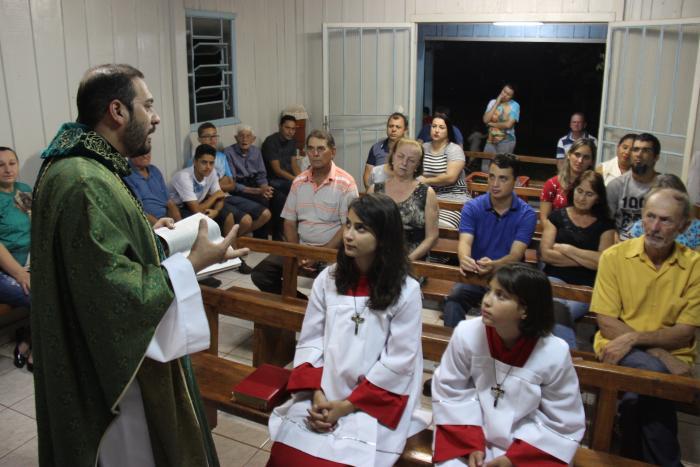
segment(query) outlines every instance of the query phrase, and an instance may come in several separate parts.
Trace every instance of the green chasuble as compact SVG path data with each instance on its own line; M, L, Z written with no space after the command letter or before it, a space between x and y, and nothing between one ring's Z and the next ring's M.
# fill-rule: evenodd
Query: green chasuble
M188 356L165 364L144 357L158 324L174 299L166 271L160 264L162 254L151 226L146 219L140 205L120 178L131 173L126 160L99 134L80 124L65 124L41 157L45 159L35 187L32 221L32 334L40 465L45 466L91 467L97 465L99 445L108 427L119 412L119 402L132 379L136 378L140 386L154 457L158 466L218 466L217 460Z

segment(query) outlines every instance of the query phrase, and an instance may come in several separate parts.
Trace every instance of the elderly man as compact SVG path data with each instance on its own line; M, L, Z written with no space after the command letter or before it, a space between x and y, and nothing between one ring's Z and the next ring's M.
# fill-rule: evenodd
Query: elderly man
M161 172L156 166L151 164L151 152L144 155L130 158L129 162L131 169L131 174L125 177L124 180L142 204L147 218L152 225L155 225L158 220L167 216L177 221L181 220L181 215L177 206L173 200L169 198L168 190Z
M390 115L387 121L386 130L386 134L387 138L376 143L370 148L363 173L363 183L366 190L373 184L384 180L376 177L376 173L382 174L383 170L383 166L386 162L391 151L397 142L404 136L408 126L408 121L406 116L399 112L395 112Z
M312 130L306 139L306 150L311 166L294 179L282 213L286 241L330 248L337 248L342 242L342 226L347 216L348 204L359 195L356 184L351 175L334 164L333 160L336 153L335 143L331 134L322 130ZM281 293L282 283L283 257L269 256L255 267L251 276L254 283L260 290L275 293ZM301 266L311 269L309 262L302 259Z
M606 187L606 192L609 210L616 225L616 240L625 240L631 238L631 229L635 222L640 219L646 193L649 191L656 177L655 165L658 161L660 152L660 143L656 137L647 133L642 133L635 137L632 148L632 162L631 169L610 182Z
M570 117L570 126L569 124L570 132L558 140L556 151L556 158L563 160L572 144L576 141L583 138L593 140L593 142L597 144L597 139L586 131L587 125L585 115L581 112L576 112Z
M200 223L199 234L188 257L178 253L164 260L151 226L138 203L120 178L129 174L128 158L144 155L151 151L151 136L160 120L154 108L154 100L140 71L128 65L103 65L90 69L82 79L77 93L78 123L65 123L42 156L44 162L35 187L32 224L32 326L39 460L41 466L153 466L157 465L212 466L218 463L187 353L208 349L210 335L194 272L239 253L229 250L236 228L219 245L208 242L205 222Z
M267 238L267 230L265 226L272 217L272 231L273 239L281 241L281 231L277 228L279 215L284 204L285 197L269 185L264 162L261 152L254 144L256 137L251 127L247 125L240 125L236 135L236 143L225 148L224 152L233 174L234 187L227 202L235 205L240 209L250 214L254 220L254 236L258 238Z
M596 313L600 331L595 335L594 347L597 355L603 362L635 368L679 375L689 375L696 355L695 331L700 324L700 255L673 240L688 227L690 207L687 195L671 188L654 188L646 196L642 220L645 234L641 237L625 241L610 248L601 254L590 310ZM672 402L627 392L620 406L623 452L626 457L639 457L646 462L668 466L680 466L680 448L676 438L677 428L675 409Z

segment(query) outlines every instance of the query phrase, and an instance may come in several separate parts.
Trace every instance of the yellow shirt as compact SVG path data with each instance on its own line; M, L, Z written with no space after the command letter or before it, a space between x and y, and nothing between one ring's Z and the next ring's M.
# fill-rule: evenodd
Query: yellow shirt
M638 238L627 240L606 250L601 255L590 307L593 312L619 319L636 331L641 332L650 332L680 324L700 327L700 254L677 243L671 255L658 270L644 251L644 236ZM677 349L671 352L674 356L691 365L695 358L696 343L694 339L690 346ZM600 354L609 341L598 331L595 336L594 347L596 353Z

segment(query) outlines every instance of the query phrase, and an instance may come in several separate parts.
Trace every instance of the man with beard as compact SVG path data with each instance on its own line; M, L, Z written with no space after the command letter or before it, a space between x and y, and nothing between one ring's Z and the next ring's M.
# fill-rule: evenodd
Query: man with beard
M687 194L672 188L655 187L646 194L642 220L645 235L618 244L604 251L601 255L590 307L596 314L600 331L595 335L594 348L597 356L603 362L628 367L677 375L690 375L696 355L697 346L695 335L700 322L700 255L674 241L690 224L690 204ZM623 395L620 405L621 453L624 457L637 458L651 464L667 466L681 466L674 402L628 392Z
M615 222L617 231L616 240L621 241L631 238L630 231L635 222L640 219L644 201L644 197L649 190L656 177L655 165L658 160L660 152L660 143L656 137L647 133L642 133L635 137L632 149L632 164L631 169L608 184L606 188L609 209L611 215Z
M140 204L121 179L130 172L127 159L145 154L151 150L151 136L160 120L142 73L129 65L101 65L88 70L82 79L77 93L78 123L65 123L42 156L44 160L36 185L32 221L32 328L35 362L36 415L39 440L39 458L41 466L218 466L216 455L187 354L209 347L209 332L195 273L204 267L246 252L230 250L236 228L217 246L207 240L206 223L200 223L199 233L188 258L179 253L166 259Z

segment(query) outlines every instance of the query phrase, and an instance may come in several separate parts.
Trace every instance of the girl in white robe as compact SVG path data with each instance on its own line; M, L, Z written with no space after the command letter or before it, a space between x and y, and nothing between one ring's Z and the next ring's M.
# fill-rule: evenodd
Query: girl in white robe
M337 465L390 466L399 458L408 437L424 428L426 424L418 415L422 377L421 324L422 301L419 284L409 275L400 214L395 203L386 195L372 194L355 200L350 205L336 264L325 269L314 282L294 360L294 369L287 386L294 398L273 411L269 424L273 444L268 466L333 466Z
M585 430L585 419L578 380L566 342L549 334L554 322L551 287L544 273L523 264L509 264L498 269L489 283L490 289L483 299L481 317L460 323L454 332L432 382L433 413L435 424L433 461L439 466L556 466L570 464Z

